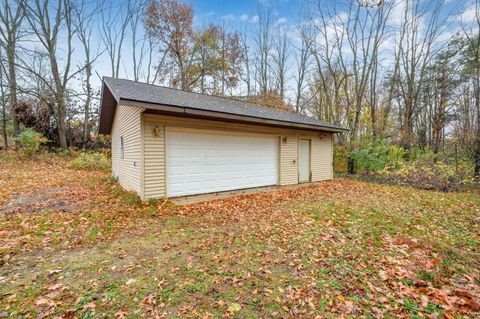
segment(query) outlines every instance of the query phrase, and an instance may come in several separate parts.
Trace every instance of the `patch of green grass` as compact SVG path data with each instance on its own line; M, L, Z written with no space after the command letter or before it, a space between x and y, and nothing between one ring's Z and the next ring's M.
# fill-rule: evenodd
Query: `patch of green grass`
M158 212L157 208L153 207L149 207L147 208L142 211L144 216L149 217L153 217L157 216L159 212Z
M109 182L107 183L114 184L118 183L118 178L112 175L110 175L107 180Z
M180 222L181 218L177 216L171 216L165 219L164 220L165 225L171 227L178 224Z
M106 299L114 301L121 297L121 294L118 288L118 285L114 284L109 284L105 289L104 296Z
M334 279L328 281L328 286L335 289L341 290L343 288L343 284L340 282L336 280L332 280Z
M414 313L418 310L418 306L417 305L414 301L407 298L406 297L403 301L403 305L406 310L410 313Z
M79 312L79 317L77 318L82 319L91 319L95 318L95 314L93 312L89 311L84 311L86 312Z
M114 197L121 197L124 193L125 192L122 188L121 189L119 185L118 187L110 188L110 191L109 189L110 194Z
M431 282L434 281L435 277L435 274L431 272L424 270L420 270L416 275L417 278L422 280Z
M90 302L92 294L94 294L90 291L86 292L76 304L76 308L79 309L83 307L85 305Z
M325 311L328 305L330 300L325 296L321 296L319 302L319 308L321 311Z
M137 194L128 192L129 193L124 194L123 197L124 202L129 206L137 206L141 204L141 200L139 196Z
M429 301L426 307L425 306L425 311L429 314L437 313L439 314L443 314L443 310L440 306L430 302Z
M92 241L96 240L98 237L100 233L100 231L98 227L93 227L90 231L88 235L88 239Z
M176 304L180 302L182 299L184 295L181 290L176 287L172 285L163 288L160 293L159 296L161 301L163 302L167 302L172 304Z
M122 188L121 186L116 183L115 182L114 187L110 187L109 191L112 196L117 198L121 198L124 204L125 203L127 206L132 207L138 207L142 202L140 198L136 193L127 191Z
M415 285L413 281L411 279L405 278L400 278L399 281L409 286L413 286Z

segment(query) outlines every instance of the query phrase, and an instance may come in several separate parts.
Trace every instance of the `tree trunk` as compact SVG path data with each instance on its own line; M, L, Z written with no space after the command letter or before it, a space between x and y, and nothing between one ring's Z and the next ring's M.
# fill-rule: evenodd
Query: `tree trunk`
M480 178L480 113L480 109L479 105L480 103L478 95L480 94L478 91L477 96L477 102L476 100L477 106L477 125L475 141L474 158L474 177L479 178Z
M446 105L446 67L447 61L446 59L442 66L440 78L440 96L437 109L435 113L434 123L433 140L433 149L435 156L439 152L442 140L445 120L444 118Z
M63 94L63 89L61 89L57 94L57 124L59 139L59 143L61 148L67 148L66 130L65 119L66 115L65 100Z
M9 44L7 47L7 55L9 72L10 90L10 99L9 101L12 120L13 128L13 135L15 140L19 133L19 127L18 120L16 116L16 110L15 110L17 102L17 84L16 80L15 59L15 50L13 45ZM15 142L15 146L17 147L17 142Z
M350 137L349 150L352 150L355 145L356 136L357 134L358 124L360 112L357 109L356 113L355 118L353 125L353 127L350 133ZM356 172L355 163L353 158L349 157L348 160L348 173L351 174L355 174Z
M4 89L5 87L3 72L0 72L0 91L1 99L0 101L2 105L2 135L4 140L4 144L6 149L8 148L8 137L6 128L7 124L7 110L6 112L7 105L5 93ZM0 50L0 59L2 59L3 58L2 53Z
M479 178L480 176L480 68L477 63L476 77L474 89L475 91L475 105L477 116L476 121L476 135L475 139L474 162L474 177ZM477 62L479 57L480 53L477 53ZM480 42L480 36L479 39Z
M348 158L348 174L355 174L355 164L353 159L352 158Z
M87 94L85 104L84 117L83 138L82 145L84 149L87 145L89 138L89 120L90 114L91 92L91 87L90 83L91 73L91 64L86 65L86 86Z
M372 136L375 141L377 137L377 133L376 116L376 102L373 102L371 108L370 107L371 113L371 124Z
M4 141L5 148L8 149L8 139L6 127L7 126L6 111L5 98L4 100L3 91L2 93L2 133Z
M49 48L50 66L56 89L55 95L56 105L56 111L57 129L60 147L63 148L67 148L66 130L65 119L66 114L65 97L65 88L60 75L56 58L55 53L53 48Z
M478 130L477 131L477 135L475 151L474 158L474 177L479 178L480 176L480 129Z

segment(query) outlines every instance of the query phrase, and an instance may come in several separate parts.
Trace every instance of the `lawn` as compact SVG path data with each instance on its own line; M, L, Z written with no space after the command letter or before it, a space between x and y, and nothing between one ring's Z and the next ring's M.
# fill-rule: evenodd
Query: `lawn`
M1 153L0 158L0 317L23 318L311 318L472 318L480 316L480 196L479 192L449 193L416 190L412 188L376 184L344 179L182 206L162 201L140 202L136 196L123 190L103 171L84 171L73 168L70 160L51 155L35 160L20 160L11 153Z

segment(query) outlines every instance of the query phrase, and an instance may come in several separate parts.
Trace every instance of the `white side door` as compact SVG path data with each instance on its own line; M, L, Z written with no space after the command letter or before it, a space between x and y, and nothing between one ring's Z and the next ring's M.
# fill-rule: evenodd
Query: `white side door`
M311 141L306 139L300 139L299 142L299 158L298 162L299 176L299 181L300 183L305 182L310 182L311 170L311 162L310 147Z

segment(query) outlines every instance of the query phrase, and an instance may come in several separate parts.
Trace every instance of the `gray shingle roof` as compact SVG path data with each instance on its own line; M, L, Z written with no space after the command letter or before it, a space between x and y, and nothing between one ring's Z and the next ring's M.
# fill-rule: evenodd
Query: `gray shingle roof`
M183 91L175 89L128 80L105 77L104 82L118 102L121 100L125 100L156 104L180 107L198 110L228 114L261 119L301 124L319 128L324 128L333 131L344 131L345 129L322 121L304 116L300 114L285 112L233 99Z

